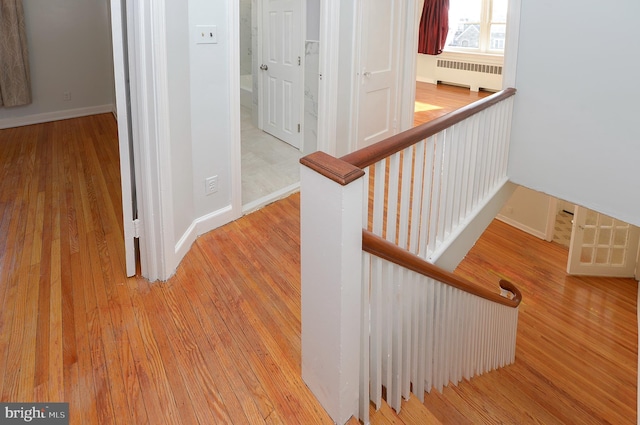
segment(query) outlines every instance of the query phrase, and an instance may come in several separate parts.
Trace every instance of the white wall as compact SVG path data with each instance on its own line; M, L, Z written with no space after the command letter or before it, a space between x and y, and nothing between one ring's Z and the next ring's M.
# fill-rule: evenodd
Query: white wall
M217 25L217 44L190 44L191 114L191 130L193 170L193 195L196 217L200 217L229 206L231 202L231 171L232 163L231 150L232 146L230 116L231 95L230 68L231 29L228 20L228 1L213 1L198 0L189 2L189 19L191 30L197 25ZM218 192L206 197L204 190L206 177L218 175Z
M168 55L172 168L173 210L175 257L173 267L177 266L197 236L237 218L241 213L240 204L234 206L232 194L236 162L234 151L235 138L239 137L232 121L232 108L239 110L241 104L232 100L231 61L231 50L234 45L239 46L239 34L233 35L233 23L229 21L232 5L227 1L190 0L188 4L181 0L167 0ZM194 34L197 25L216 26L217 44L196 44ZM205 194L205 178L217 176L217 191L209 195ZM236 85L239 91L239 64L236 68Z
M253 11L252 0L239 0L240 14L240 75L248 75L252 74L253 47L252 40L252 15Z
M10 108L0 108L0 128L8 127L114 110L115 101L109 9L109 0L80 1L76 0L23 0L25 15L32 85L33 104ZM63 101L63 92L71 92L71 100Z
M640 96L640 85L636 82L640 71L640 55L628 41L640 12L640 3L635 0L615 0L608 2L569 0L560 2L548 0L522 0L517 69L515 106L509 164L509 176L514 182L587 207L636 225L640 225L640 180L637 169L640 156L640 132L637 101Z
M189 21L189 12L187 3L182 0L166 0L167 24L167 53L170 126L173 205L174 234L179 238L188 231L195 217L193 193L193 172L191 122L190 59L189 48L190 44Z
M553 238L553 226L557 210L555 198L540 192L534 191L525 187L519 186L504 205L496 218L539 238L550 240Z
M319 41L320 37L320 11L321 9L320 0L306 0L306 9L307 13L306 22L306 40Z

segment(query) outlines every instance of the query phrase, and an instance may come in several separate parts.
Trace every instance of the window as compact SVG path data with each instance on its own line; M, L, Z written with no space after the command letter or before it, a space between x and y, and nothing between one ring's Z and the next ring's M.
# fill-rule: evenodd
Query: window
M504 52L508 0L450 0L449 9L449 30L445 49L452 51L468 51L499 54Z

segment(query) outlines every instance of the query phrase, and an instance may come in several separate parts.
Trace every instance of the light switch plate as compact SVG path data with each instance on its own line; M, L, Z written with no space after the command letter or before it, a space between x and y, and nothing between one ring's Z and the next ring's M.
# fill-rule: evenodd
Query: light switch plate
M217 26L213 25L196 25L194 32L194 40L196 44L217 44Z

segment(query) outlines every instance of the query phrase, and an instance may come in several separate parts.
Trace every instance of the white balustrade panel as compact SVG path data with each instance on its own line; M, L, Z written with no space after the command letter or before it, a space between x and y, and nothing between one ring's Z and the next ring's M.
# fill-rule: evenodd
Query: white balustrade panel
M483 208L485 204L507 181L508 146L513 98L509 98L369 167L368 172L369 176L364 208L368 230L427 260L436 254Z
M373 401L377 409L382 403L382 387L386 387L386 402L399 413L402 399L407 399L411 390L423 402L425 393L434 388L440 391L450 383L456 384L460 381L514 363L518 309L501 305L470 294L411 271L369 254L363 252L363 305L367 311L363 313L362 344L362 364L367 364L368 370L364 371L360 394L361 418L368 423L368 400Z

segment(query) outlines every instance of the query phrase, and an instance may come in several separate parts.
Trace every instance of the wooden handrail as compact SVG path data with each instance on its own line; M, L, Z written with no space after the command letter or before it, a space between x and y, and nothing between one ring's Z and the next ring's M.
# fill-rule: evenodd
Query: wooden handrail
M341 157L341 160L361 169L369 166L416 143L442 131L491 106L516 94L516 88L508 88L485 98L484 98L436 119L398 134L372 145Z
M300 163L329 179L330 179L343 186L345 186L362 176L366 173L361 169L321 151L317 151L300 159Z
M423 259L368 231L363 228L363 238L362 249L371 254L443 283L488 300L510 307L517 308L522 299L521 293L514 284L506 280L500 280L499 284L501 288L513 294L513 298L507 298L483 288L479 287L467 280L453 274L424 260Z
M340 158L336 158L321 151L315 152L300 159L300 163L314 170L320 174L342 185L346 185L364 175L362 169L383 159L460 122L469 117L503 100L515 95L517 89L508 88L436 119L393 136L370 146L346 155Z

